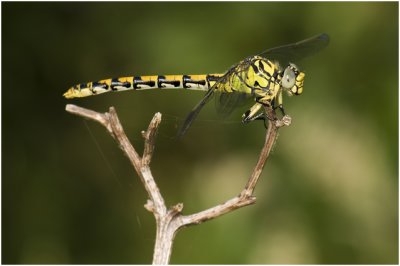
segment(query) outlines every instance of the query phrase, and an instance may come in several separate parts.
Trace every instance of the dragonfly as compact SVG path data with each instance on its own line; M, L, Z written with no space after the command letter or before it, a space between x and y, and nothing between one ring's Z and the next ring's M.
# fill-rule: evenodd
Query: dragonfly
M303 94L305 73L299 69L295 63L318 52L327 46L329 42L329 36L323 33L301 41L268 49L261 53L246 58L231 67L224 73L192 75L165 75L135 76L112 78L97 81L78 84L69 88L63 95L67 99L97 95L108 92L117 92L129 90L163 89L177 89L205 91L205 95L187 116L181 128L178 133L178 137L183 136L187 131L202 109L214 96L218 94L218 105L221 113L229 113L246 99L253 98L255 102L242 116L242 122L247 123L257 120L269 120L264 107L275 109L279 108L282 114L285 115L282 96L284 90L289 96Z

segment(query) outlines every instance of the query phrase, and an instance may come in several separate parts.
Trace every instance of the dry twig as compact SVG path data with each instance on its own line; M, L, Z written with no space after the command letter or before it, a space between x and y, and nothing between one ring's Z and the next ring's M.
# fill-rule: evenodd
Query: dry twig
M149 199L144 207L155 215L157 229L155 246L153 258L153 264L168 264L170 258L174 236L179 229L185 226L193 224L199 224L203 222L220 216L224 214L245 206L255 203L256 199L253 195L254 190L263 168L277 136L278 128L290 124L291 121L289 116L285 116L282 120L278 120L273 109L266 108L268 117L276 119L269 123L264 146L262 150L258 161L245 187L239 195L221 204L195 214L187 215L182 215L183 204L179 203L167 210L167 208L149 167L154 149L155 139L158 127L161 121L161 113L156 113L151 121L147 130L142 132L145 142L143 156L140 157L128 139L119 120L114 108L110 107L109 112L103 114L73 105L69 104L66 107L66 111L98 122L106 128L111 135L117 142L128 158L138 174L149 196Z

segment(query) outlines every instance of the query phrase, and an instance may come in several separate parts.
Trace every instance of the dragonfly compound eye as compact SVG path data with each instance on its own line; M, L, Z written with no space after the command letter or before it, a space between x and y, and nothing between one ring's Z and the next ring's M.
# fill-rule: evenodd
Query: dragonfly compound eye
M296 75L293 69L290 66L286 68L283 74L282 80L281 83L283 88L287 89L291 89L295 84L296 79Z

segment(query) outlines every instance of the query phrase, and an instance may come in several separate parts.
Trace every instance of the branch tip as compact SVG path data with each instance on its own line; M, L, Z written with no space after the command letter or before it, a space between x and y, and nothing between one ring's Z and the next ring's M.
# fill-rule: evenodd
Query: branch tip
M154 204L152 200L148 199L145 205L144 204L145 209L149 211L150 212L154 212Z
M290 116L289 115L285 115L282 119L278 120L275 121L275 126L278 128L285 126L289 126L291 124L291 120L292 120Z
M161 121L161 118L162 116L160 112L157 112L153 117L149 125L148 132L151 129L157 129Z
M160 125L161 121L161 113L157 112L153 117L148 127L147 131L143 131L141 132L143 137L145 141L144 146L144 150L143 154L142 163L144 165L149 165L151 161L152 156L154 149L155 141L155 137L157 133L158 127Z
M179 203L175 205L174 205L171 210L176 213L181 213L183 209L183 205L184 207L183 203Z
M116 115L116 110L112 105L109 109L109 113L113 113L111 114Z
M71 108L72 110L75 105L71 104L67 104L65 109L67 112L71 112Z

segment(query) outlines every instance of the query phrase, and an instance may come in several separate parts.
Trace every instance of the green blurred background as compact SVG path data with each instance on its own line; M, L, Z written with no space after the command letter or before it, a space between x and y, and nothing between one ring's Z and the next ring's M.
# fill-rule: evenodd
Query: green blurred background
M155 112L162 112L163 118L151 169L169 206L183 201L185 214L202 210L237 195L243 187L255 164L264 141L263 123L240 124L241 114L248 106L240 107L226 121L219 118L212 103L207 106L182 141L176 142L172 137L189 110L204 96L201 92L175 91L162 92L156 91L118 93L68 101L61 96L68 87L77 83L125 75L168 74L193 74L222 72L245 57L275 46L296 41L324 32L331 36L328 49L298 65L306 72L305 90L301 97L284 97L285 108L294 121L291 126L282 130L256 190L257 203L204 224L183 229L177 235L170 263L268 264L272 263L369 264L398 264L398 3L231 3L2 3L2 263L11 264L77 264L96 263L128 264L151 263L155 232L154 218L143 208L146 194L136 174L113 140L101 126L65 112L65 104L72 103L103 112L114 105L127 132L138 151L142 149L141 130L145 129Z

